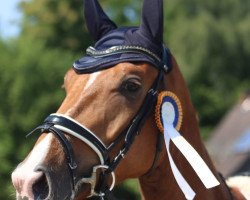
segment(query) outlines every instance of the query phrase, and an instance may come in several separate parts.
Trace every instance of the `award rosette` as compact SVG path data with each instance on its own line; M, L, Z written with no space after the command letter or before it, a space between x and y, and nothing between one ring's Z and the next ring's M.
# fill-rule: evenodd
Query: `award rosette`
M155 113L155 117L157 126L162 133L164 133L163 120L163 118L167 120L165 121L169 124L173 124L173 125L177 131L180 131L181 126L183 118L183 115L181 103L178 97L173 93L169 91L164 91L159 94L156 107Z
M162 91L158 96L158 98L155 113L156 124L159 129L164 135L165 144L172 171L176 181L185 196L189 200L194 200L196 193L183 176L173 160L170 150L170 140L172 143L182 154L189 163L192 168L207 189L220 185L218 181L199 154L185 138L181 135L180 130L182 123L183 117L183 113L181 103L177 96L173 93L169 91Z

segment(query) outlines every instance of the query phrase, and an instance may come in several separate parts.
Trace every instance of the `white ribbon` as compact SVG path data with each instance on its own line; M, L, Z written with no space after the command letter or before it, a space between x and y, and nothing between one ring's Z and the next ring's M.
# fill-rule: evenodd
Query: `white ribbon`
M194 199L196 194L187 182L180 172L175 164L173 159L170 153L170 139L180 151L187 160L194 170L206 188L211 188L216 186L220 184L216 178L203 160L197 152L174 127L172 118L174 119L173 115L173 111L171 108L170 103L165 102L162 108L162 115L164 130L164 137L167 151L170 163L171 168L175 178L180 188L185 195L186 199L190 200Z

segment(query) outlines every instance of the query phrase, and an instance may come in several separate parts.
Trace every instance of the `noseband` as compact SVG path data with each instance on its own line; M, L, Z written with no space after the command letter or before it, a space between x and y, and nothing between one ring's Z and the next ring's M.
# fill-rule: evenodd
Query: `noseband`
M163 54L160 66L158 66L159 71L157 77L148 92L139 110L126 129L108 146L107 146L92 132L80 123L66 115L58 114L52 114L46 118L43 124L39 126L28 134L29 135L39 130L43 133L53 133L60 142L63 148L66 157L71 178L71 186L72 188L71 199L74 199L77 187L84 183L88 183L91 184L91 193L89 197L98 196L102 199L104 199L104 197L112 199L111 191L115 184L115 178L114 171L118 165L130 148L135 138L139 133L147 117L148 117L155 105L160 84L163 78L164 73L166 69L170 70L169 59L170 57L168 48L163 47ZM73 136L81 140L93 150L97 154L100 161L100 165L94 166L91 177L87 177L80 178L76 176L77 164L74 155L72 146L66 137L65 133ZM122 147L113 160L109 158L110 153L115 146L122 141L123 137L124 139ZM102 168L100 175L98 185L96 182L97 170ZM108 179L111 175L112 179L112 185L108 187ZM141 51L134 47L133 52L138 51L138 53L142 53Z

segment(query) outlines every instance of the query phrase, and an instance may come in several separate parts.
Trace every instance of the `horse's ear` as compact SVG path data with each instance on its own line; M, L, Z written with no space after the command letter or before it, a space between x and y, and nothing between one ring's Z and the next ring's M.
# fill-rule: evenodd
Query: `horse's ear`
M94 38L96 42L98 40L110 31L116 29L117 27L114 22L110 20L108 16L105 14L98 1L99 0L84 0L84 13L87 26L90 33Z
M144 0L142 11L142 21L140 27L140 32L149 39L158 45L159 43L160 45L163 41L163 0Z

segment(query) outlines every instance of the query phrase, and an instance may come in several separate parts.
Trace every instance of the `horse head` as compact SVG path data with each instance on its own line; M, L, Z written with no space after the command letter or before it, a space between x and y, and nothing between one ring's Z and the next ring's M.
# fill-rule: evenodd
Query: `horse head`
M66 93L66 97L57 112L46 119L44 125L37 127L42 133L33 149L27 157L16 169L11 176L19 198L40 199L59 199L82 198L96 194L95 187L111 187L113 183L118 183L128 178L141 176L149 170L152 164L155 153L151 149L155 146L157 135L147 133L157 131L154 123L144 123L145 120L153 120L151 115L147 119L144 115L149 115L152 110L155 99L164 71L167 71L167 63L163 63L161 58L164 50L166 59L170 59L170 55L162 44L163 31L162 1L144 1L141 27L130 27L118 28L105 14L97 1L85 0L85 16L88 28L96 42L95 47L87 49L87 55L74 63L74 67L67 72L64 79L64 86ZM105 179L105 186L100 184L102 170L111 170L112 166L112 172ZM150 16L148 10L159 10L154 17ZM137 135L141 138L137 140L131 145ZM94 177L95 173L99 174Z
M110 20L96 0L85 0L85 17L89 31L95 40L95 46L87 48L87 54L73 64L73 68L68 71L64 79L64 86L66 93L66 97L57 112L47 117L44 122L30 133L38 132L41 134L30 154L18 166L12 174L12 181L16 191L17 199L44 199L48 200L67 199L85 199L92 196L107 197L111 196L110 192L115 184L119 183L126 179L140 177L141 190L145 199L185 199L176 183L170 167L166 150L161 148L163 135L159 130L155 121L154 110L159 92L168 90L174 92L180 98L183 109L184 118L181 129L183 135L200 153L216 175L219 181L223 182L213 167L199 136L199 132L195 112L192 106L183 78L173 57L168 49L163 43L163 0L144 0L141 23L140 27L124 27L118 28L115 23ZM197 195L207 194L203 199L224 199L228 196L227 189L217 187L208 191L200 185L200 181L176 149L171 149L176 156L175 160L178 166L185 175L192 175L189 181L198 187Z

